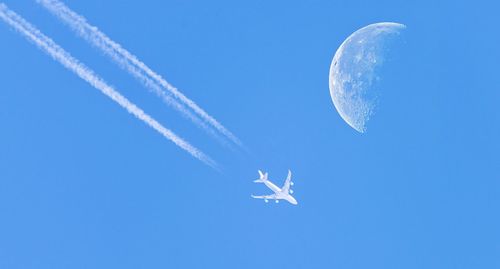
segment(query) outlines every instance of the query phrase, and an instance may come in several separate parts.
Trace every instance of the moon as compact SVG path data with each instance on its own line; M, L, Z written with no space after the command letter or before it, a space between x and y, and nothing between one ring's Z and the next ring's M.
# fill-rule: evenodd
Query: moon
M331 98L336 109L345 122L357 131L363 134L366 130L366 125L368 121L373 114L377 104L378 90L373 86L380 78L376 75L377 71L384 61L384 47L391 38L399 36L400 32L407 27L403 24L391 22L381 22L366 26L356 31L347 38L340 46L337 50L331 63L329 75L329 86Z

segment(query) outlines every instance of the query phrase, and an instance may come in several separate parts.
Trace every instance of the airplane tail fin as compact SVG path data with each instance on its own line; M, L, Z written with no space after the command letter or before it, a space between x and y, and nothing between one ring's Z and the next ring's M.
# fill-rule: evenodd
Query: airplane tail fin
M256 183L262 183L268 180L268 172L264 173L260 170L258 170L258 171L260 178L256 180L253 181Z

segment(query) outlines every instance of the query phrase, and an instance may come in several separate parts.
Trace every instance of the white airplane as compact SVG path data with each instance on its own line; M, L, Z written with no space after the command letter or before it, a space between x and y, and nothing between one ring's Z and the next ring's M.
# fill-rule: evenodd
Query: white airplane
M294 184L291 180L291 172L289 169L287 178L282 188L278 187L270 181L268 179L268 173L262 173L259 169L258 172L261 177L253 182L259 183L263 183L272 190L275 194L258 196L254 195L251 195L253 198L262 199L267 203L269 200L274 199L277 204L281 198L281 200L286 200L294 205L298 204L295 198L290 195L294 192L289 188Z

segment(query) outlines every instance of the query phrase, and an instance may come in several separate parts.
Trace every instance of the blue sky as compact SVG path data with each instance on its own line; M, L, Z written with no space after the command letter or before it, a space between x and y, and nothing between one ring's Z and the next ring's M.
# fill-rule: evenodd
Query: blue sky
M10 1L3 2L95 71L134 103L216 160L223 169L220 174L175 146L21 37L4 23L0 24L0 73L2 77L0 96L0 268L448 268L500 268L500 189L499 176L500 98L498 68L500 58L497 11L500 6L492 0L469 3L422 1L413 4L402 1L145 1L69 1L65 3L141 59L236 134L247 148L247 152L229 150L167 106L101 53L82 40L35 1ZM380 71L381 101L365 135L357 133L340 118L329 97L328 74L331 58L344 39L360 27L385 20L406 24L403 41L391 49L389 60ZM267 170L274 181L281 184L289 168L294 172L294 194L300 205L266 203L250 198L250 194L268 194L268 189L253 183L259 169Z

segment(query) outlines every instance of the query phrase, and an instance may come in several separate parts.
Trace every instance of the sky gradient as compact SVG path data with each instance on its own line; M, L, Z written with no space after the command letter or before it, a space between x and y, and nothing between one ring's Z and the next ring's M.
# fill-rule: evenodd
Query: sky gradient
M0 26L0 73L2 77L0 96L0 268L431 268L500 268L500 173L500 111L500 79L496 66L500 59L497 2L479 1L469 4L452 1L408 3L401 1L295 1L68 1L64 2L134 54L218 120L241 140L244 148L226 146L168 106L135 79L78 36L34 0L3 2L107 81L113 87L175 133L210 155L221 168L220 172L200 162L126 112L121 107L56 62L2 22ZM339 45L354 31L369 24L386 20L406 24L402 42L392 47L380 72L380 103L364 134L357 133L342 120L329 97L328 76L331 60ZM249 195L270 193L268 189L251 181L257 178L257 169L265 170L276 184L281 186L289 168L293 172L295 196L300 205L265 203Z

